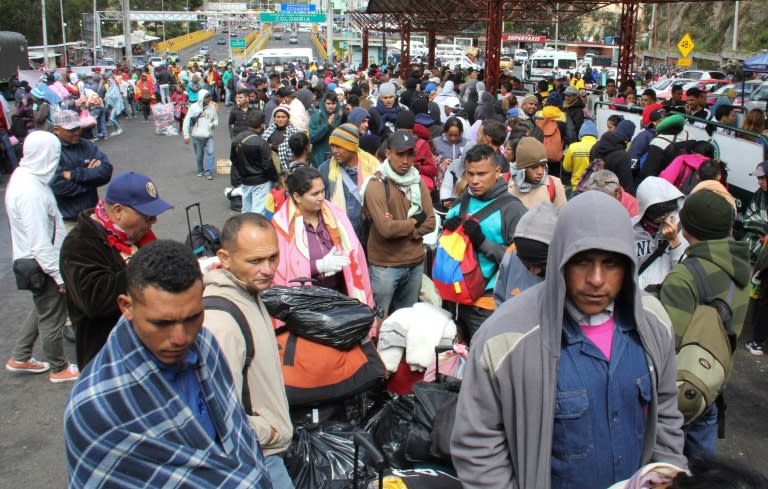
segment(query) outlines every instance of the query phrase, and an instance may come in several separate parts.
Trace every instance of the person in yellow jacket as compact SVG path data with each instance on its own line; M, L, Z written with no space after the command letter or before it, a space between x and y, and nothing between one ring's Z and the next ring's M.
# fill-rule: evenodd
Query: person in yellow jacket
M593 121L587 119L583 123L578 135L579 141L569 145L563 160L563 171L571 173L571 187L567 190L569 197L576 193L578 184L590 164L590 152L593 145L597 143L598 132Z

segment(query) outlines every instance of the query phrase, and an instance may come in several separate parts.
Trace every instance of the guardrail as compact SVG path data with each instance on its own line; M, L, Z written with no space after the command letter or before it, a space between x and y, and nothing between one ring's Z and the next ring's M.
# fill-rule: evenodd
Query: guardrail
M157 53L164 53L168 51L178 51L186 48L198 43L214 37L217 33L214 31L195 31L178 37L159 42L154 45L154 51Z
M311 33L311 39L321 58L327 60L328 56L327 52L325 48L323 48L322 44L319 39L316 35L315 33Z
M243 61L245 62L255 53L265 48L271 38L271 26L268 24L264 24L262 31L254 31L246 38L247 46L243 53Z
M768 144L768 136L725 125L715 121L698 118L684 113L680 113L687 121L714 128L721 128L729 131L735 135L714 131L710 136L705 127L697 127L692 124L686 124L684 129L688 134L688 140L709 141L715 148L716 152L715 157L727 163L729 190L736 199L739 212L736 219L741 221L745 210L758 187L756 179L749 174L754 171L755 165L765 160L764 149ZM610 115L617 114L635 123L636 127L635 136L643 129L641 121L643 113L634 111L620 110L628 107L617 104L606 102L596 102L594 115L597 129L601 136L607 129L606 120ZM754 142L743 137L755 138Z

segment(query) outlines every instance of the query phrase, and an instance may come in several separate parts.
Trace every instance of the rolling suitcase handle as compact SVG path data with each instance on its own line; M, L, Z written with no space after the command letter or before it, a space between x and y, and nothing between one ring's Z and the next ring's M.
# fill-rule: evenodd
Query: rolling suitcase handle
M202 227L203 223L202 219L200 203L198 202L192 204L185 207L185 211L188 228L188 233L191 235L193 227L192 228L190 217L190 210L196 207L197 208L198 218L199 225Z
M353 481L353 488L358 489L358 480L359 482L358 469L359 451L361 444L365 450L366 455L370 462L370 465L378 472L379 476L378 484L379 489L383 489L384 471L386 467L386 459L381 451L373 442L370 438L370 433L359 431L350 434L352 434L355 445Z

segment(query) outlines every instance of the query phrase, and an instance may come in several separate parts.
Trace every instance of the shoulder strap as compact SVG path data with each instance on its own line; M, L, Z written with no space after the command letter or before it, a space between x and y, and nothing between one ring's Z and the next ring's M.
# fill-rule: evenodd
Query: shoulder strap
M556 193L553 177L550 175L548 175L547 180L547 185L549 193L550 202L554 202L555 198L555 191Z
M638 270L638 277L657 259L664 253L669 245L669 241L663 241L649 257L641 265Z
M715 296L707 279L705 270L698 259L694 257L688 257L683 263L694 279L696 289L699 296L699 304L711 305L717 309L720 314L722 320L726 331L729 337L735 338L736 335L732 328L731 322L732 318L732 311L730 307L732 303L736 288L734 283L731 279L728 293L725 301L720 300Z
M482 221L496 211L500 209L510 202L515 198L509 192L504 192L492 202L488 204L477 212L471 217L479 222Z
M254 342L249 325L244 315L238 306L232 301L224 297L218 296L206 296L203 300L205 309L210 310L217 310L226 312L231 315L238 325L245 340L246 354L244 365L242 371L242 395L241 393L243 407L248 415L252 414L250 395L247 378L247 372L255 354Z

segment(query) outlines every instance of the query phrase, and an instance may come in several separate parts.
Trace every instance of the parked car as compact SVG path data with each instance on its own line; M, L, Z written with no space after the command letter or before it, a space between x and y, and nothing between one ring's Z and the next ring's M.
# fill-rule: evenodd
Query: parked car
M721 71L688 70L682 72L675 75L674 78L683 79L699 80L708 79L719 79L717 80L727 79L727 75Z
M152 56L148 58L148 63L152 66L156 68L157 67L165 64L165 62L161 56Z
M217 45L226 45L226 39L222 37L221 37L217 39Z
M529 56L529 54L527 50L521 49L517 49L514 53L513 60L514 58L514 64L518 65L522 65L528 60Z
M511 69L513 66L513 59L508 56L504 56L500 58L499 66L500 65L501 70Z
M652 87L656 93L657 99L660 101L665 101L671 98L671 93L673 85L685 85L685 84L697 80L681 79L672 78L655 83ZM685 96L685 90L682 95Z
M733 97L732 105L737 106L742 106L745 98L748 98L764 83L760 80L747 80L742 86L742 82L730 83L719 88L714 92L708 95L708 103L712 104L722 95L728 95L732 89L734 98Z
M751 94L744 105L746 111L756 108L765 111L768 106L768 83L764 83Z
M233 30L230 34L230 37L238 37L238 33L237 32Z
M179 53L175 51L170 51L166 52L166 60L171 63L178 63L180 58Z

